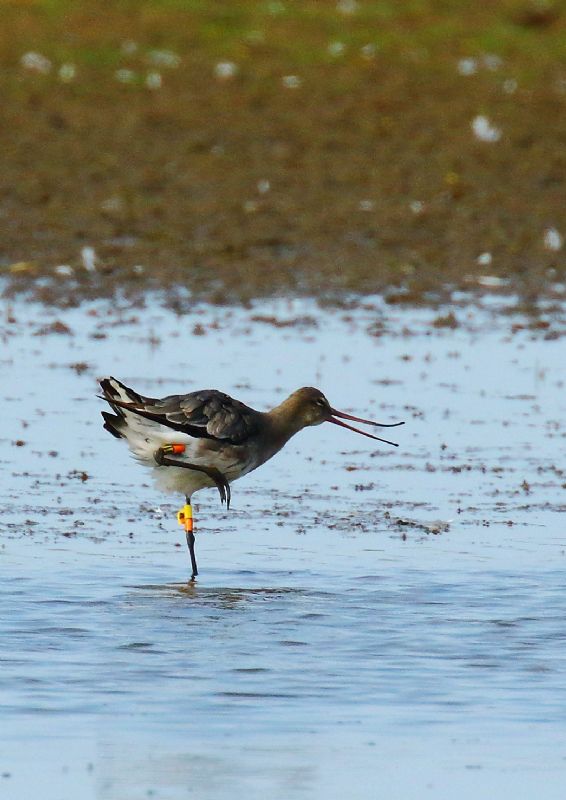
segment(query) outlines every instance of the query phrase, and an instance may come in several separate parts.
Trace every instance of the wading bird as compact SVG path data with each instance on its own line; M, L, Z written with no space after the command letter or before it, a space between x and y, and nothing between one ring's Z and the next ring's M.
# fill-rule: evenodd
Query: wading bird
M124 438L135 458L143 464L152 468L157 486L165 491L184 493L187 503L177 515L185 530L191 561L193 581L198 573L195 553L191 497L197 491L204 488L217 487L221 499L229 509L231 496L230 483L260 466L272 457L297 433L305 427L330 422L386 444L397 444L360 430L342 421L347 420L379 427L395 427L405 423L385 424L359 418L333 409L321 391L311 387L300 388L269 412L257 411L217 390L204 390L156 399L142 396L113 377L101 379L102 398L108 402L114 413L102 412L104 428L117 438Z

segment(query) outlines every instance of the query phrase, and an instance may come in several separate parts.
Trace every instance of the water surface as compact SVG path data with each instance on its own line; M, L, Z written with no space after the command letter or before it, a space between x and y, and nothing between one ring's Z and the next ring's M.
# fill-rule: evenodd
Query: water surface
M5 501L1 525L0 668L0 794L14 800L40 793L44 800L168 798L394 798L502 796L560 798L566 781L566 536L562 522L566 502L563 339L535 330L511 330L515 320L480 309L456 310L458 328L435 326L435 311L385 311L377 302L350 311L320 311L314 304L281 302L239 311L198 307L181 317L155 306L139 309L98 304L64 312L17 304L3 308L1 353L3 425L0 434L0 460ZM408 425L395 431L397 450L325 425L299 434L276 459L233 486L233 510L221 508L214 490L199 494L195 503L200 580L188 586L188 557L175 518L176 498L159 494L123 446L101 429L95 378L110 373L150 395L216 386L259 408L268 408L299 385L318 385L337 408Z

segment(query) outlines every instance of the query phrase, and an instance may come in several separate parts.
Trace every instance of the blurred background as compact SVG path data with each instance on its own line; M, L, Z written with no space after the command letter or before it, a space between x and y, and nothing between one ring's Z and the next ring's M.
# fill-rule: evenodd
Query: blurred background
M566 130L566 8L553 0L502 0L478 4L455 0L351 0L212 2L197 0L100 1L80 0L5 0L0 5L0 268L13 288L33 288L41 298L70 302L81 295L180 284L202 298L219 302L287 291L332 296L347 291L384 292L390 302L421 302L445 296L453 287L510 288L530 303L564 277Z

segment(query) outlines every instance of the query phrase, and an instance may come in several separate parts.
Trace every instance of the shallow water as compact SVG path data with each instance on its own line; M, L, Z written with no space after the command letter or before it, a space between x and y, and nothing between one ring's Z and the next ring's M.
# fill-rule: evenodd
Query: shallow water
M45 800L168 798L395 798L500 796L562 798L566 781L566 538L561 513L566 511L565 350L562 337L544 339L544 330L510 330L517 320L491 309L457 309L458 328L434 327L434 311L386 311L377 302L347 311L321 311L313 304L280 302L238 311L200 307L181 317L155 306L140 310L95 304L64 312L17 304L4 306L0 325L3 414L0 447L5 505L1 524L0 669L0 796L18 800L40 793ZM215 386L263 409L303 383L320 386L337 408L407 425L395 431L398 451L326 425L299 434L276 459L233 486L233 510L221 508L214 490L200 493L195 504L200 580L188 586L188 559L175 518L176 498L160 495L123 446L101 430L95 377L112 373L149 395Z

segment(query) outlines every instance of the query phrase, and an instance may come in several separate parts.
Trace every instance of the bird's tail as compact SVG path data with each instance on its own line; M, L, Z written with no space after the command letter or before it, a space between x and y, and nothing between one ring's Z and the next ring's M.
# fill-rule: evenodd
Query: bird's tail
M120 431L125 421L119 416L104 411L100 413L104 419L104 423L103 428L115 437L118 438L124 438L124 434Z
M143 403L144 399L143 397L113 377L100 379L100 385L103 393L103 397L109 404L115 413L113 414L105 411L101 412L104 419L104 423L103 427L110 433L117 438L125 438L125 430L127 427L126 416L124 410L112 402L116 400L123 402Z

